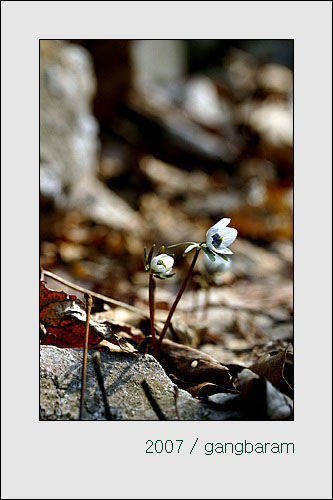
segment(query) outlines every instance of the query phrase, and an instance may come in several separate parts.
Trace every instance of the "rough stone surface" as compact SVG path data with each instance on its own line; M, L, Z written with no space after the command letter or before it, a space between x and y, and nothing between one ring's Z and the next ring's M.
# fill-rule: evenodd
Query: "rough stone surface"
M100 145L98 136L99 128L96 120L92 113L92 102L96 87L96 81L92 61L88 51L81 46L61 40L42 40L40 46L40 189L43 199L52 201L60 209L78 209L94 221L119 229L130 230L139 233L144 225L138 214L131 208L127 202L111 191L96 178Z
M175 408L175 387L158 362L150 355L131 356L125 353L116 353L100 352L105 387L112 416L116 420L158 420L155 413L146 397L141 385L143 378L147 381L154 397L168 420L177 420ZM52 346L40 346L40 420L78 420L79 414L83 349L63 349ZM104 406L101 393L97 381L92 358L93 350L89 350L88 354L84 420L105 420ZM209 420L209 411L206 405L195 399L187 391L179 390L178 403L178 410L182 420Z
M59 204L66 205L76 182L83 177L91 175L95 172L98 146L98 125L91 112L91 105L96 85L91 58L87 51L81 47L59 40L42 40L40 47L40 153L41 162L40 177L41 192L46 196L52 198Z

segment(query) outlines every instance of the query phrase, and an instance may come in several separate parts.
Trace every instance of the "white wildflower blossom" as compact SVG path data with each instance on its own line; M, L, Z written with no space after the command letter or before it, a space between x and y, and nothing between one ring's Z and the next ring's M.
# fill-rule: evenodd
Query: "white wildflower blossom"
M217 255L215 255L215 259L213 262L204 252L204 262L205 270L206 270L208 274L212 274L225 271L229 269L231 266L231 261L229 258L226 262L221 256Z
M154 274L158 275L161 277L168 276L172 273L172 269L174 262L174 260L172 256L165 254L161 254L152 258L150 267Z
M206 236L206 243L208 248L215 254L234 254L228 247L234 242L236 238L238 233L236 229L227 227L231 220L230 218L223 218L208 230Z

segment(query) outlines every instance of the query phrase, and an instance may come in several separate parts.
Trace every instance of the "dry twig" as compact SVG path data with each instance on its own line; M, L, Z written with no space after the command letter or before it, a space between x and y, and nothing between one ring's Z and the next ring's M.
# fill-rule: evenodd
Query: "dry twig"
M148 384L144 379L141 384L145 393L147 398L149 401L153 409L157 415L159 419L164 421L167 420L166 416L165 416L152 394Z
M105 415L108 421L109 420L113 420L112 417L108 403L104 383L104 381L101 368L100 358L100 354L98 351L93 354L93 358L94 366L96 374L100 389L102 394L105 411Z
M104 302L112 304L121 307L137 314L145 318L149 318L149 314L135 307L118 300L114 299L92 291L78 285L72 283L68 281L49 271L42 269L43 275L47 276L69 287L82 293L91 295L93 297L103 300Z
M178 404L179 390L177 385L175 384L174 383L174 388L175 390L174 395L175 407L176 415L179 421L180 420L181 420L180 414L179 413Z
M83 419L84 399L86 383L87 356L88 350L89 327L90 319L90 313L92 305L92 298L90 294L85 294L86 304L86 324L85 337L84 352L82 370L81 394L80 410L79 419L81 420Z

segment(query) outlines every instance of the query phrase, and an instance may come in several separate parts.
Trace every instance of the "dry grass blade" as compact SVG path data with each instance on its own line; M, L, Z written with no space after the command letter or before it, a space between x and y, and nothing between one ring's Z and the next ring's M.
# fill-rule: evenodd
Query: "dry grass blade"
M85 294L86 304L86 323L85 340L84 351L82 371L81 393L80 410L79 419L81 420L83 419L84 399L86 383L87 358L88 349L89 327L90 317L90 313L92 305L92 298L90 294Z

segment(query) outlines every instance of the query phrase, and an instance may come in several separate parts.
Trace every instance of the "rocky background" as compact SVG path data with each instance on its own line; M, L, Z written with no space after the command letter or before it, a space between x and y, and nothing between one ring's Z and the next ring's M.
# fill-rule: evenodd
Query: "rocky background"
M137 348L133 339L149 336L148 305L148 276L143 267L143 247L177 244L181 241L204 241L207 230L222 217L230 217L239 235L232 247L234 253L230 269L215 276L207 276L200 258L190 283L178 306L169 340L195 349L230 370L235 391L217 389L207 377L189 384L182 366L182 378L169 371L171 366L143 353L101 352L101 361L112 419L141 420L158 418L142 390L141 381L145 379L168 419L256 420L292 418L293 378L292 357L293 335L293 47L290 41L42 40L40 46L40 266L73 283L131 306L133 311L94 300L93 320L110 322ZM40 399L40 419L78 419L82 349L45 344L41 325ZM156 319L162 324L189 266L192 257L182 258L182 249L175 248L175 278L158 282L156 290ZM93 420L107 418L92 362L93 349L89 349L85 418ZM50 289L65 291L83 300L83 295L43 274L42 278Z

